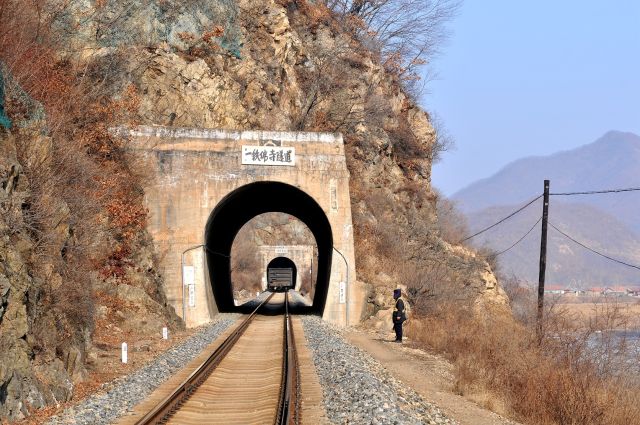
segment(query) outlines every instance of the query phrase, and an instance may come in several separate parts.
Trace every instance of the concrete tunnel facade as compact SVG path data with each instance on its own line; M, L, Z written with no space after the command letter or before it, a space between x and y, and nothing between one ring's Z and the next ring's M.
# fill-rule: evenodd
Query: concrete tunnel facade
M306 224L314 236L318 252L317 277L315 283L315 293L312 306L306 312L323 315L327 297L329 291L333 250L333 237L330 223L321 207L309 195L297 188L290 185L278 182L267 181L253 183L240 187L221 200L212 213L206 225L205 237L206 255L210 281L216 283L211 287L219 311L224 312L243 311L233 301L230 261L230 254L235 236L245 223L257 215L268 212L282 212L294 216ZM261 276L256 276L258 283Z
M343 142L341 134L299 132L246 131L146 126L133 128L121 128L113 131L129 139L129 151L138 165L149 177L145 185L145 204L149 211L148 227L158 254L168 300L190 328L206 323L218 312L238 311L233 301L229 256L235 236L243 225L257 215L268 212L284 212L296 217L306 224L315 237L318 251L316 289L312 305L307 311L339 325L354 324L359 321L366 301L366 290L356 279L349 185Z

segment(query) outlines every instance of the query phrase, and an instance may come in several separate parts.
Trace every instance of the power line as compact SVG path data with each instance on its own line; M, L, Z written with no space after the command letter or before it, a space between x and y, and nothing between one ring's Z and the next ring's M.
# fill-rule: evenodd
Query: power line
M640 191L640 188L636 187L632 187L630 188L614 189L610 189L594 191L572 192L554 193L550 193L550 195L555 196L561 196L582 195L590 195L597 194L612 193L627 192L636 191Z
M526 208L543 196L541 194L517 210L495 223L481 230L476 233L461 240L457 243L460 244L468 240L483 233L500 224L512 217Z
M519 239L508 248L502 251L495 254L493 255L496 257L508 251L514 247L527 237L529 233L533 230L542 219L542 215L531 228Z
M611 257L597 251L591 248L576 240L559 229L550 222L547 223L557 231L575 243L592 252L598 255L615 262L620 264L640 270L640 266L635 265L631 264L625 262Z

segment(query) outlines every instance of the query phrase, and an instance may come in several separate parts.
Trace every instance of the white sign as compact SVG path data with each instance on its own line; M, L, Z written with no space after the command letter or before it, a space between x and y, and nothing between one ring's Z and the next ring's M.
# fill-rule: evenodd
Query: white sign
M195 307L195 286L194 284L190 284L189 286L188 284L188 292L189 306L191 307Z
M184 285L194 285L195 283L195 267L193 266L183 266L183 273Z
M272 165L295 166L295 148L291 147L265 146L242 146L242 165Z
M288 248L285 246L276 246L275 249L275 253L278 255L286 255L288 252Z
M123 342L122 345L122 349L121 353L122 363L126 364L128 360L128 346L126 342Z
M339 285L339 303L341 304L345 304L346 302L346 283L344 282L340 282Z
M167 327L163 327L162 330L162 338L166 340L168 339L168 329Z

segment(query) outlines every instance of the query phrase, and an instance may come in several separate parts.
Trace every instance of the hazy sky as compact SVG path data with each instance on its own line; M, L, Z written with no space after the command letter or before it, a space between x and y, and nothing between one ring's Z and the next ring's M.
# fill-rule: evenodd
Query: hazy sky
M450 25L452 35L442 54L434 63L439 78L429 83L422 99L423 106L439 115L456 142L456 149L445 154L442 161L433 167L433 185L449 195L478 179L490 176L511 161L524 156L548 154L590 143L609 130L630 131L640 135L640 0L571 0L559 1L465 0L458 17Z

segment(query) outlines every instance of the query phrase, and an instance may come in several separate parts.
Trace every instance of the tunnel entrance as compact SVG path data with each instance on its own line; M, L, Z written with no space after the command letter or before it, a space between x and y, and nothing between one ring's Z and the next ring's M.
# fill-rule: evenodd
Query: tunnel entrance
M297 268L294 262L290 259L286 257L277 257L270 261L267 267L267 278L268 284L267 288L273 291L280 291L288 289L295 289L296 283Z
M325 212L311 196L296 187L283 183L266 181L251 183L236 189L221 200L211 213L205 228L205 247L209 279L217 306L220 312L243 312L246 308L234 304L231 274L231 252L235 236L247 222L258 215L270 212L280 212L292 215L304 223L309 229L315 238L317 250L317 265L315 287L312 305L308 307L300 307L301 312L323 315L330 283L333 240L331 226Z

